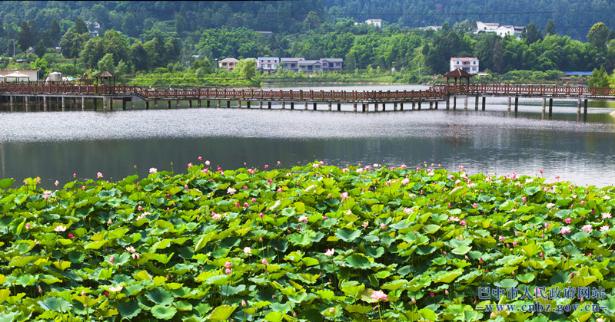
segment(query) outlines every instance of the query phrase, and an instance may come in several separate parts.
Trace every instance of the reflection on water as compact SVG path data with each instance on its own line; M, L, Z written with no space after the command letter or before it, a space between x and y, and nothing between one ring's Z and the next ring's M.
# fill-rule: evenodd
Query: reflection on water
M488 98L487 112L474 112L474 102L471 97L468 101L468 111L464 110L464 99L458 99L457 111L421 111L398 113L336 113L328 112L204 109L159 110L104 113L83 112L31 113L0 113L0 177L14 177L20 180L32 176L41 176L47 186L55 180L67 181L75 171L81 177L94 177L97 171L103 172L106 178L118 178L135 173L144 175L150 167L183 171L187 162L195 162L198 154L226 168L241 167L245 161L250 166L261 166L266 163L274 164L279 159L286 166L317 160L338 164L376 163L417 165L426 162L440 163L445 167L454 169L463 164L468 170L506 174L512 172L535 174L543 167L546 177L560 176L580 184L615 185L615 127L610 108L590 107L587 122L577 112L575 101L560 101L551 120L541 113L541 100L520 99L519 113L509 112L506 98Z

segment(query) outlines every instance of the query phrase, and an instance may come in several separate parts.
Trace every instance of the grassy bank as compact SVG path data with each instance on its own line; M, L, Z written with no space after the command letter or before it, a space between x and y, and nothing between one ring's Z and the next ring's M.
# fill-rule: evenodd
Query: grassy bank
M58 319L166 319L196 321L204 320L374 320L532 320L615 319L615 296L612 290L615 283L614 242L615 187L578 187L565 182L549 183L538 177L491 177L444 170L370 167L345 169L316 163L288 169L259 169L215 170L199 162L181 174L154 171L144 179L133 175L115 183L103 179L70 182L49 192L41 189L34 178L14 189L9 179L0 181L0 251L0 314L7 320ZM603 299L540 299L542 304L599 304L603 310L593 313L578 309L563 313L483 312L487 304L531 304L537 300L503 298L478 299L478 288L484 286L521 289L545 286L548 290L569 287L605 288Z

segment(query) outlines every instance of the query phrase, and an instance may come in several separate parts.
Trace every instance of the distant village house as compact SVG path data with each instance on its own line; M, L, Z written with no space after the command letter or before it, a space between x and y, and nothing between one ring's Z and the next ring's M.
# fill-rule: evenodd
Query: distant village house
M266 72L272 72L277 71L280 60L278 57L258 57L257 60L257 70L263 71Z
M238 60L234 58L227 58L220 60L218 63L218 67L222 69L227 69L225 70L231 71L235 68L237 63L238 63Z
M450 66L449 71L453 71L459 69L463 70L469 74L479 74L479 59L475 57L450 57Z
M365 19L365 24L376 27L377 28L382 28L382 19L367 19L366 21Z
M299 62L306 60L303 58L281 58L280 61L280 68L286 70L295 72L299 71Z
M488 23L477 21L476 24L476 29L475 34L482 33L482 32L489 33L496 33L500 37L512 36L520 38L525 28L521 26L505 25L501 25L498 23Z

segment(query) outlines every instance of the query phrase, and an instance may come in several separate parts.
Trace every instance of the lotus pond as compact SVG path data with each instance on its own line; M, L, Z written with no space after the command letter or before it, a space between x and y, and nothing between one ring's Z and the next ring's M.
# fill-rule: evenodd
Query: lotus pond
M519 176L495 177L441 169L371 166L342 168L317 162L291 168L241 169L231 170L210 168L202 161L179 174L151 169L147 177L130 176L115 182L106 181L102 172L97 180L75 180L53 190L43 190L37 178L29 178L16 188L12 179L0 179L0 318L4 320L182 320L351 321L517 320L542 321L554 320L607 321L615 318L615 283L614 242L615 187L583 187L564 182L548 182L540 177ZM600 296L526 298L503 294L489 299L479 299L479 288L488 286L505 289L545 287L544 292L571 287L600 290ZM592 313L580 307L563 312L484 311L489 304L529 305L538 302L553 308L578 304L594 304L600 309Z

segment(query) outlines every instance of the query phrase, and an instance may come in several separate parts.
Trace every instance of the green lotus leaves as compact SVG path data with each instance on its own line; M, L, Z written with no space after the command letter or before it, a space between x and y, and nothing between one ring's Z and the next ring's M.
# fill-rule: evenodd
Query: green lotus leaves
M398 321L481 320L586 320L615 318L613 247L615 240L615 190L611 187L577 187L565 182L547 182L542 178L501 178L442 170L352 166L347 169L317 163L270 170L244 169L216 171L201 164L190 167L186 173L156 172L142 179L134 175L116 182L93 180L66 182L62 188L41 188L34 178L17 187L12 179L0 179L0 319L20 321L35 320L60 320L69 315L76 320L271 321L369 320ZM498 300L475 302L478 286L530 288L538 285L605 288L607 298L590 301L602 305L602 311L591 315L577 309L555 316L539 312L489 314L478 307ZM501 298L512 303L526 303L518 299ZM565 303L581 303L576 298Z

